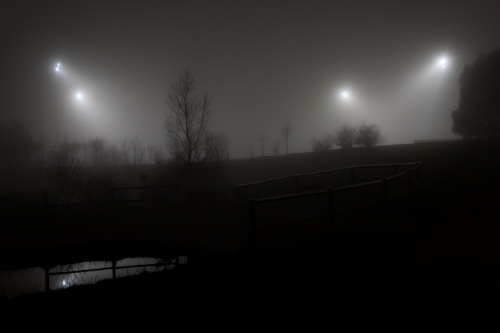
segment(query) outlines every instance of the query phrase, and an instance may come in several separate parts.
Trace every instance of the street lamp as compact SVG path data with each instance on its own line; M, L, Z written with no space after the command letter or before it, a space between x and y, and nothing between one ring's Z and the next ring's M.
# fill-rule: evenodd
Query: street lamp
M344 100L349 100L351 97L351 95L348 90L344 89L345 90L341 90L340 95L340 97Z
M438 60L437 64L439 68L443 70L447 68L448 64L448 59L446 57L442 57Z
M75 94L75 99L78 101L82 101L83 99L83 93L81 91L77 91Z
M55 130L56 144L59 144L59 140L60 124L59 125L60 120L59 119L61 111L61 105L60 96L57 96L56 99L57 101L55 119ZM54 67L54 70L58 76L62 75L62 64L59 62L57 62Z

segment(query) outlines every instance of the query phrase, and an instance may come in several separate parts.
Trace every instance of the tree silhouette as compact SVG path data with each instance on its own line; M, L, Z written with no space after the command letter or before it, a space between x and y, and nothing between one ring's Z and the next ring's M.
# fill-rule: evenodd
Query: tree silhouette
M193 75L190 71L186 69L179 76L176 82L172 84L169 91L167 103L170 111L167 115L164 128L167 148L170 154L175 160L185 162L190 164L203 158L203 152L204 140L210 113L211 98L205 93L202 97L195 94L195 80Z
M52 154L48 168L48 176L56 196L56 200L61 200L65 205L71 202L82 188L84 181L83 163L78 158L78 142L69 141L65 138L62 143L58 145Z
M335 144L340 147L343 148L352 148L354 144L356 136L356 130L355 128L348 125L345 125L336 133L335 138Z
M261 156L264 156L265 154L265 141L266 137L263 133L259 138L259 141L261 149Z
M92 156L93 164L95 166L99 165L103 165L105 161L105 143L104 139L96 137L96 138L91 139L90 144L90 148Z
M459 107L452 112L453 125L452 130L455 135L462 135L464 139L494 137L500 135L500 49L497 49L486 55L482 54L476 59L472 65L467 65L462 72L459 80L460 88L460 94Z
M381 142L382 137L381 136L379 127L373 124L371 125L362 124L357 129L355 138L354 143L357 145L365 147L370 147L375 145Z
M313 138L312 143L312 148L314 152L318 152L327 151L333 148L335 139L333 135L329 134L328 134L323 137L319 139L317 138Z
M228 136L224 133L217 133L207 132L204 139L204 148L205 160L211 162L216 163L220 163L229 160L229 145L230 141Z
M283 144L281 140L279 139L277 139L274 143L272 147L272 151L274 155L274 156L278 156L281 149L281 147Z
M289 152L289 138L292 131L292 128L289 120L287 120L287 122L283 125L282 130L283 141L285 146L286 154L287 156Z

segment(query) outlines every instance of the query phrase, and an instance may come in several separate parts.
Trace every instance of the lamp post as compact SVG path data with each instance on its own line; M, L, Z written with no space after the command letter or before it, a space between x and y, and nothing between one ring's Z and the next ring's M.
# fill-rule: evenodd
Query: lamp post
M59 119L61 111L60 112L61 107L60 96L56 95L56 102L55 123L55 141L56 145L58 145L60 141L59 136L60 128ZM54 68L55 73L60 76L62 73L62 66L60 62L57 62Z

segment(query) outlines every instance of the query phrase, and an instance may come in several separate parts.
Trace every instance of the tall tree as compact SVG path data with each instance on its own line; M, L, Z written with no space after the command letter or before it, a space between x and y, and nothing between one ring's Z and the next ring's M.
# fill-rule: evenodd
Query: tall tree
M193 74L187 69L181 73L176 81L171 86L169 90L167 102L169 109L165 123L164 129L167 148L172 158L190 164L203 158L203 145L210 113L211 99L207 93L200 96L195 94L195 80Z
M467 65L462 72L459 80L460 88L460 98L458 108L452 112L452 118L453 122L452 131L457 135L462 135L464 139L492 137L500 135L500 48L486 55L482 54L476 59L472 65Z
M283 125L282 130L283 141L285 146L286 153L288 156L289 152L289 138L292 131L292 126L291 128L290 120L286 120L288 121Z
M266 137L263 133L259 138L259 140L261 151L261 155L264 156L265 154L265 141Z

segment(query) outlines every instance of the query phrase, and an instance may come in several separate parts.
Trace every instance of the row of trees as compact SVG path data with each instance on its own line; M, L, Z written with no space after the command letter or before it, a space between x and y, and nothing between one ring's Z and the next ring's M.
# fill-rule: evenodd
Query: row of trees
M161 164L163 161L163 152L158 146L154 145L145 146L137 136L133 138L125 138L120 141L119 145L109 144L103 139L98 137L87 140L80 141L65 139L59 144L49 151L45 144L38 142L36 146L36 161L41 164L49 164L63 156L69 155L75 158L84 165L103 166L131 165L154 164Z
M348 125L345 125L338 130L335 134L328 134L320 138L314 138L312 141L312 148L314 152L323 151L327 151L333 148L335 145L342 148L351 148L356 146L363 147L372 147L382 142L382 138L379 127L374 124L362 124L357 127L353 127Z
M171 86L169 91L167 103L169 110L164 127L165 139L170 156L174 160L190 164L201 161L223 161L229 159L229 138L224 134L210 132L208 128L211 110L211 99L207 93L198 96L195 91L195 80L193 75L189 70L185 70ZM367 125L363 124L356 128L344 125L336 135L327 135L323 138L313 139L313 151L329 150L335 144L343 148L358 146L370 147L379 143L382 139L379 128L375 125ZM292 127L289 120L281 128L280 138L274 142L271 148L272 153L276 156L284 149L285 153L289 154L289 142L292 131ZM265 154L265 135L260 135L259 140L259 147L263 157ZM249 148L250 156L254 158L255 150L252 144Z
M274 141L271 147L271 151L274 156L278 156L283 149L286 155L290 154L289 153L289 143L291 134L293 129L291 125L290 120L287 120L281 129L280 137ZM266 146L266 135L262 134L259 138L259 145L261 156L265 156ZM248 148L251 158L255 157L255 149L253 145L250 145Z

